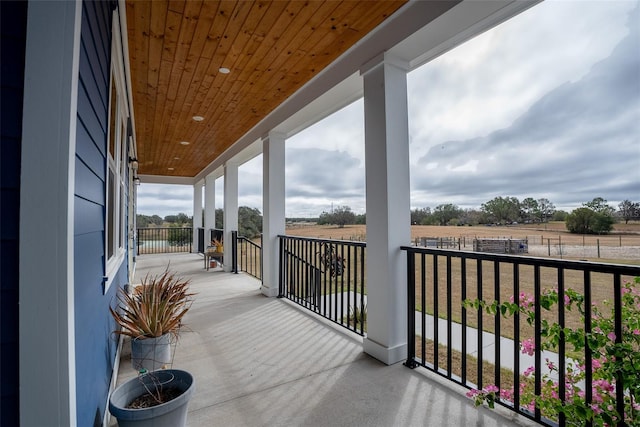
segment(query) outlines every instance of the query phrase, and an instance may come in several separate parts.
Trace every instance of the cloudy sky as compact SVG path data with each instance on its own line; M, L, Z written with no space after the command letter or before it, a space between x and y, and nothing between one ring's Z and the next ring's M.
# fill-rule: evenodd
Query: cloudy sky
M548 0L513 19L408 74L411 193L411 208L433 207L445 203L453 203L463 208L477 208L483 203L498 196L548 198L557 208L569 211L596 197L604 197L615 207L622 200L640 201L640 1L558 1ZM359 100L286 141L286 216L291 217L313 217L336 206L348 205L357 213L365 212L364 130L363 101ZM139 187L138 213L164 216L181 212L192 214L192 187L143 184ZM262 209L262 160L261 155L239 168L239 204ZM216 206L223 206L223 179L216 181Z

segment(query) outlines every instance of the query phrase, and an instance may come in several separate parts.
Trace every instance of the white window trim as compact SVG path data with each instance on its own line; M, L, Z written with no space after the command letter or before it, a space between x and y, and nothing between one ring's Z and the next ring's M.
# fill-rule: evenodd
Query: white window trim
M110 134L107 135L105 189L105 203L104 266L105 275L104 279L103 294L107 293L126 257L127 246L126 223L126 215L121 215L122 209L121 202L128 203L128 198L123 198L121 193L128 184L126 177L126 173L130 173L128 165L123 166L121 162L128 162L127 151L129 144L127 132L127 119L130 115L128 105L128 97L125 85L123 53L120 37L120 25L118 13L116 9L113 13L111 57L109 94L111 98L111 82L115 85L117 97L116 115L114 129L116 136L113 159L109 151L109 144ZM115 247L113 255L109 258L109 235L112 231L109 227L109 171L111 167L115 174L114 181L115 191L113 199L115 206L113 212L113 243ZM111 100L110 98L108 110L109 114L108 133L111 128ZM122 173L123 169L127 171L124 175Z

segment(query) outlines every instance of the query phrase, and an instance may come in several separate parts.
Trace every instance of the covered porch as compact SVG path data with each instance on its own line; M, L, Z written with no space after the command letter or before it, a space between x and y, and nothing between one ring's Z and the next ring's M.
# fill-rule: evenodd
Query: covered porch
M492 411L485 408L475 408L472 401L463 395L466 389L450 384L425 370L410 370L400 363L387 366L363 352L362 338L315 316L284 299L267 298L260 292L260 282L248 275L203 269L201 256L196 254L158 254L140 256L137 261L136 282L147 273L160 272L169 265L171 269L192 280L192 289L197 295L175 352L174 366L191 372L196 379L196 391L189 405L188 425L193 426L230 425L239 426L282 425L347 426L479 425L490 426L535 425L528 420L502 408ZM129 351L125 342L120 361L118 384L136 375L130 364Z

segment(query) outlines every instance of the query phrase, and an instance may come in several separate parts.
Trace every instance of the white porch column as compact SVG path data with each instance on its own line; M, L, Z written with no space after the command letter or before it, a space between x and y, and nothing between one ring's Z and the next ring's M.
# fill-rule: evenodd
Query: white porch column
M216 207L215 202L215 182L216 180L214 175L210 175L205 178L205 199L204 203L205 207L204 223L205 233L205 245L209 245L209 239L210 237L209 230L215 228L215 211Z
M74 221L75 165L79 63L82 8L81 2L30 2L28 8L25 59L23 119L22 128L19 240L19 409L21 426L50 425L77 426L74 269ZM45 235L48 255L43 256L34 242L42 242ZM39 214L46 206L46 220ZM11 226L18 226L13 220Z
M232 270L232 236L231 231L238 231L238 164L233 162L227 162L224 167L224 232L223 236L224 256L224 270L228 272Z
M407 90L406 78L407 65L385 54L367 63L361 71L364 81L365 149L366 182L367 242L366 284L367 288L367 337L364 341L364 351L384 363L393 364L405 359L407 354L406 265L406 255L399 247L410 243L410 194Z
M197 252L198 248L198 228L204 226L202 225L203 199L202 194L204 183L202 180L194 185L194 194L193 201L194 199L193 212L193 243L192 252ZM205 239L205 247L206 245L206 237Z
M279 261L278 240L277 235L285 235L285 135L277 132L270 132L267 138L263 139L263 238L262 242L263 264L263 284L261 289L263 294L270 297L278 296L279 280L279 270L278 265Z

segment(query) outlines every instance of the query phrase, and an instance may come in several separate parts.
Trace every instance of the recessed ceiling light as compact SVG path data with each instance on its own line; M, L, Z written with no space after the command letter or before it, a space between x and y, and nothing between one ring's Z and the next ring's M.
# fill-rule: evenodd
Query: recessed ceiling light
M181 141L180 143L181 145L185 145L185 146L190 144L190 142L186 141Z
M204 120L204 117L200 116L196 116L198 115L194 116L193 115L192 119L197 122L200 122Z
M174 160L180 160L180 157L174 157Z
M171 171L175 170L175 168L171 167L169 167L168 170Z
M225 67L221 67L220 69L219 67L219 72L223 74L228 74L230 73L230 69L229 69Z

